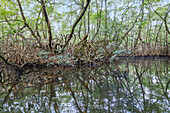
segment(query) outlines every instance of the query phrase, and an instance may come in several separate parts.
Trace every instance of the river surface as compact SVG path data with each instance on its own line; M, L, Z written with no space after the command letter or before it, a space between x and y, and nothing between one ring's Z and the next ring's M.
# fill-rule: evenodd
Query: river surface
M84 67L70 67L41 69L33 72L26 72L22 75L17 75L17 73L12 70L6 69L1 69L0 100L0 113L82 113L142 113L146 112L153 113L170 113L170 76L170 72L168 69L170 60L158 59L150 59L134 60L130 60L119 60L112 63L108 64L97 65L92 67L82 66Z

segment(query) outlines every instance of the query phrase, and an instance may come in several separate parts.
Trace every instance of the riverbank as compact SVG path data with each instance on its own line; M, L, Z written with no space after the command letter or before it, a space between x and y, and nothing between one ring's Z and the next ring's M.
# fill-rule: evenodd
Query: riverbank
M166 60L170 60L170 56L161 55L159 56L121 56L117 57L118 61L120 59L129 59L133 60L140 59L155 59Z

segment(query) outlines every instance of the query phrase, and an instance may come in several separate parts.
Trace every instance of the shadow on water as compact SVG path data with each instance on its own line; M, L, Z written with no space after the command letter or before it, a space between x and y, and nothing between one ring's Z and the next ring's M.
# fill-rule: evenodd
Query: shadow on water
M133 60L129 61L125 60L121 60L108 64L104 64L100 66L78 68L74 67L61 68L49 69L43 69L24 73L26 74L19 75L13 70L9 68L0 68L0 112L21 112L26 113L37 112L68 113L66 112L74 113L78 112L89 113L122 112L170 112L169 100L170 88L169 90L170 79L168 75L169 74L168 70L169 60L165 61L160 60Z

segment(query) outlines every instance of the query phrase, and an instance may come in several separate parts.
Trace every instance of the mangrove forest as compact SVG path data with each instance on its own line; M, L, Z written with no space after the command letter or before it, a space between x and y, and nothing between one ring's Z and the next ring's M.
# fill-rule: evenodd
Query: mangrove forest
M170 112L170 90L169 86L170 82L169 72L168 68L170 59L170 0L0 0L0 113L75 113L146 113L150 112L165 113Z

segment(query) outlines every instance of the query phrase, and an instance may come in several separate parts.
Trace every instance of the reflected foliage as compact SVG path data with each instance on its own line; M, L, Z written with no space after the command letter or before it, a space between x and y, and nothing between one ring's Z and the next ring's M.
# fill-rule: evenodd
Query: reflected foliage
M21 75L19 75L14 71L9 68L0 68L0 79L1 83L0 88L0 111L5 112L23 112L31 113L32 111L37 112L54 112L58 113L63 112L81 112L86 113L119 112L169 112L169 93L170 89L168 88L170 81L168 74L169 60L150 60L136 60L130 61L119 60L109 64L103 64L102 66L86 67L76 68L78 67L57 68L53 69L49 68L28 73Z

